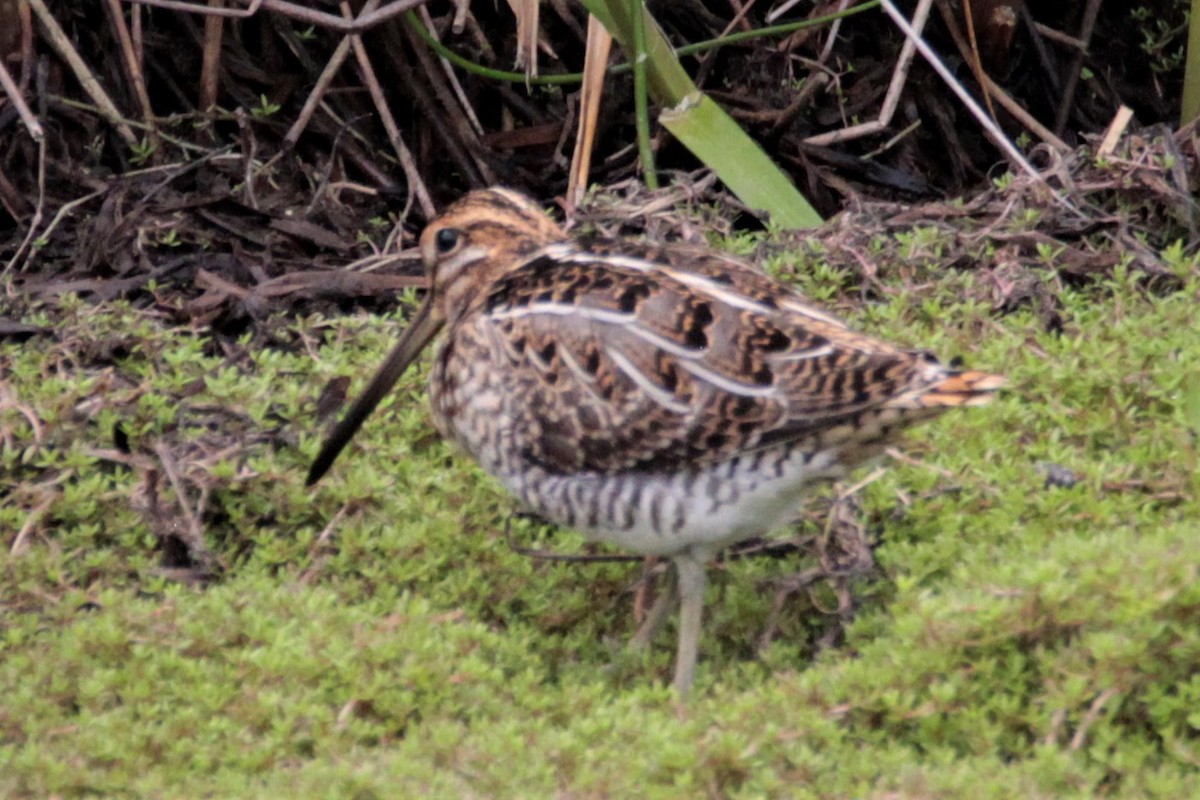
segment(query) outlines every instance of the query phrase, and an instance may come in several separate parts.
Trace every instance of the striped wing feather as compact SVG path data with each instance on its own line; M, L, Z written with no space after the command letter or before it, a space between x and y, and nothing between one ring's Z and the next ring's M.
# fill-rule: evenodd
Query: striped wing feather
M754 268L706 250L647 246L600 241L549 246L492 285L482 313L470 316L475 338L492 342L491 350L509 363L492 366L521 400L514 423L531 450L525 455L558 473L677 470L681 464L706 465L772 444L819 435L900 398L915 398L953 373L925 356L854 332ZM922 404L913 400L899 406L920 409L952 403Z

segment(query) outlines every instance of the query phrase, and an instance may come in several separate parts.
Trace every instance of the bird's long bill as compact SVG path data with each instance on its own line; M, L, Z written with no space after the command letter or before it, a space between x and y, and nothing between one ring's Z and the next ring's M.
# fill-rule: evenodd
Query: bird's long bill
M308 473L306 484L310 486L320 479L365 420L403 374L441 327L442 321L431 312L431 303L428 299L421 307L369 384L324 442Z

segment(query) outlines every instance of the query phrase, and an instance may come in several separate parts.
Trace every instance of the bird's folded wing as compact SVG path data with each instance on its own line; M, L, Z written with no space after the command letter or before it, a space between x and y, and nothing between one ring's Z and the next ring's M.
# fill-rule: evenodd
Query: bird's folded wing
M593 244L587 248L566 244L548 247L500 280L483 300L483 313L471 316L477 338L490 342L491 369L520 377L523 402L514 424L530 447L527 457L558 473L676 470L719 462L782 441L802 439L839 426L859 413L936 384L952 372L927 357L854 332L769 277L740 262L702 250Z

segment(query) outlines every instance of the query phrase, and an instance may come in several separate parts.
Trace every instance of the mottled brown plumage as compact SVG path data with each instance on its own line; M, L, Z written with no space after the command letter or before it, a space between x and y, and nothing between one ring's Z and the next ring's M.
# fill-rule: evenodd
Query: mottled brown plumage
M885 448L899 430L954 406L983 404L1004 381L996 375L951 369L929 355L855 332L782 284L732 256L702 248L595 238L571 239L527 198L506 189L472 191L426 228L420 246L432 283L426 302L371 384L327 441L309 473L310 484L321 476L360 424L429 340L445 327L429 379L435 424L534 511L586 534L642 553L669 555L676 564L683 613L675 685L684 694L692 680L703 597L705 564L722 546L788 523L804 490L813 482L833 479Z

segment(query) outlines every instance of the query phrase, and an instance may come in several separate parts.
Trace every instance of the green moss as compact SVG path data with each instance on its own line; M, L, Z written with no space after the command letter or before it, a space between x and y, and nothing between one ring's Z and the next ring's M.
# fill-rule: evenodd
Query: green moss
M900 243L904 253L868 295L818 253L782 252L768 266L868 329L1009 375L1011 388L992 406L952 414L912 434L909 456L864 490L862 520L879 537L880 574L854 585L860 609L840 646L817 646L830 624L802 594L784 606L774 643L755 655L779 582L804 565L760 558L731 562L713 575L696 697L681 714L665 688L672 656L669 632L645 658L624 651L638 564L568 564L531 560L506 546L505 524L520 543L569 552L585 549L579 536L510 518L514 502L431 432L420 373L409 374L318 489L303 489L303 473L322 433L311 411L326 379L348 374L359 388L403 323L397 319L301 320L265 349L249 341L232 353L121 305L91 307L75 301L37 311L59 334L46 348L0 344L11 395L0 407L4 459L0 474L0 652L0 793L9 796L739 796L978 796L983 797L1196 796L1200 742L1200 599L1197 485L1197 285L1159 298L1127 273L1086 289L1053 289L1063 333L1050 333L1036 308L996 315L985 276L935 270L940 245L928 228ZM168 452L219 571L205 588L183 586L163 576L159 538L185 515L156 455ZM1047 486L1044 463L1072 470L1074 487ZM1177 274L1193 282L1197 267L1173 250ZM327 335L314 361L302 340ZM129 439L130 455L117 454L114 427Z

